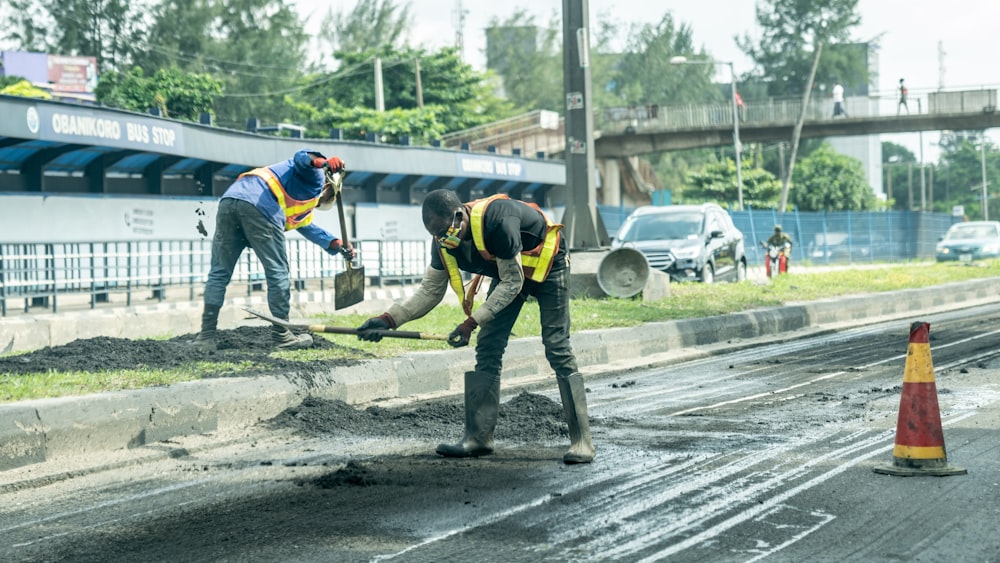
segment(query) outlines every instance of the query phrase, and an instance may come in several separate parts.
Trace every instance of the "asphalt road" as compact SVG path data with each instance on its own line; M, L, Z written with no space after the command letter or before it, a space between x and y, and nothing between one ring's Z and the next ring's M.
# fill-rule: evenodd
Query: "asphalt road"
M142 448L54 467L47 463L9 472L0 492L0 560L7 561L647 561L1000 561L1000 537L995 532L1000 488L1000 306L993 305L912 319L930 322L933 369L950 464L967 469L969 474L945 477L894 477L875 473L872 468L891 462L911 322L898 320L799 339L756 341L710 347L710 356L587 381L593 432L598 451L594 464L567 467L559 461L568 441L552 428L555 387L538 387L528 395L511 389L503 401L521 401L497 427L497 455L475 460L446 460L433 454L434 444L459 438L460 422L436 419L427 413L460 414L453 403L418 403L351 413L329 404L304 406L285 419L308 424L264 424L229 435L214 434L165 442L154 447L171 455L165 459ZM404 425L346 425L362 414L372 420L409 421Z

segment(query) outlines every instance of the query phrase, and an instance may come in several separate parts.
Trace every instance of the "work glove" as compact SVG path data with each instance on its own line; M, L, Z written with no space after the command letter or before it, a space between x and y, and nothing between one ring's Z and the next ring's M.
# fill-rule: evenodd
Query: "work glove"
M469 317L456 327L448 336L448 343L453 347L462 347L467 346L470 342L472 332L478 327L478 323L471 317Z
M332 239L328 247L329 251L339 253L349 261L353 261L356 257L356 252L352 245L348 243L345 246L340 239Z
M338 157L325 158L321 157L317 157L313 159L313 164L314 168L327 168L334 173L343 171L346 166L343 160Z
M396 323L388 313L383 313L382 315L370 318L357 328L359 340L374 342L379 342L383 338L382 334L376 331L392 330L396 328Z
M338 253L345 257L349 261L353 261L356 257L356 252L352 245L348 243L345 246L340 239L332 239L327 248L332 252Z

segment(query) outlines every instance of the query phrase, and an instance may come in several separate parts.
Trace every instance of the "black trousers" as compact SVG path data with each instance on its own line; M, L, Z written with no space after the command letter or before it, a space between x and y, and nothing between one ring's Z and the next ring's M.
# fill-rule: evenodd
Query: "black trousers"
M542 340L548 362L557 375L566 376L579 371L570 342L569 292L568 287L569 265L557 271L553 270L543 282L526 281L518 296L492 320L483 324L477 337L476 350L476 371L498 376L502 369L502 358L514 325L529 296L535 298L539 307ZM489 291L493 290L499 282L494 278Z

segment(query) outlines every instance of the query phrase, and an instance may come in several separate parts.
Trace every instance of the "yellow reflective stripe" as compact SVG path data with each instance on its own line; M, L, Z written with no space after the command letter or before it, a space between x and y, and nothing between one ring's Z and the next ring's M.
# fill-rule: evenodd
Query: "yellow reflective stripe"
M465 303L465 295L464 286L461 277L461 272L456 259L444 249L439 247L439 253L448 273L449 279L449 285L456 294L465 311L466 315L471 315L471 307L467 307Z
M909 343L908 348L904 371L903 383L934 383L934 379L933 366L930 347L929 343Z
M563 225L553 223L550 218L541 211L536 209L545 218L547 225L547 229L545 237L539 248L522 251L521 256L522 268L527 279L537 282L544 281L550 271L558 249L559 233ZM470 228L476 248L484 258L492 260L496 258L485 249L485 231L483 223L486 208L489 204L498 199L510 199L505 194L497 194L490 197L476 201L470 211Z
M894 457L906 459L919 459L932 460L939 459L944 460L946 456L943 446L937 446L923 447L899 445L895 445L893 451Z
M292 230L311 224L313 217L312 211L319 201L319 197L306 200L296 200L288 196L278 178L270 169L265 167L249 170L239 176L252 175L262 178L276 198L279 205L282 209L285 216L285 231Z
M522 264L526 271L526 278L539 282L544 281L550 270L558 249L559 233L563 225L559 224L554 224L546 217L548 224L546 236L541 246L541 250L537 255L533 254L522 253ZM529 274L528 268L532 268Z
M487 198L481 199L474 202L470 212L470 229L471 229L475 246L486 259L492 260L496 258L486 250L484 238L483 218L487 206L492 202L498 199L510 199L506 194L496 194Z

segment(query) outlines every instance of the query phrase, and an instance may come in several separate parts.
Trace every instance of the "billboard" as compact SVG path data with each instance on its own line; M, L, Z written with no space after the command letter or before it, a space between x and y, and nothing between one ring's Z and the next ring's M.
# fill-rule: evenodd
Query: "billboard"
M48 81L54 92L85 93L93 93L97 83L97 62L95 57L49 55L47 60L48 68Z

